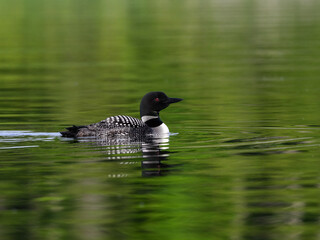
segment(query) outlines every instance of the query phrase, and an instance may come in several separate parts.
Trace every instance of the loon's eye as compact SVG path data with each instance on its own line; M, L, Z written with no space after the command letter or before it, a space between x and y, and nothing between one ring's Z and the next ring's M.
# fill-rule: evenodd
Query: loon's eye
M153 99L157 102L159 102L159 98L157 98Z

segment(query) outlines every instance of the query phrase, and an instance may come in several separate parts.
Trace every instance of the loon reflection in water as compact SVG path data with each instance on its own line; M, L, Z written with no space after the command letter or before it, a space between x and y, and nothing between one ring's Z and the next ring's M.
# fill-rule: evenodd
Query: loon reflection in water
M161 137L153 137L149 136L144 142L128 142L120 141L123 145L109 145L110 141L105 141L105 139L95 138L79 138L74 141L79 142L88 143L96 146L103 147L102 152L106 154L106 156L103 161L108 160L106 161L114 160L119 161L119 165L132 165L141 164L142 172L142 176L146 177L167 175L172 169L173 165L165 163L169 160L170 153L169 148L169 136L160 138ZM115 173L108 177L125 177L128 175L123 173L119 174ZM136 154L142 152L142 160ZM134 161L134 159L139 159L139 161Z

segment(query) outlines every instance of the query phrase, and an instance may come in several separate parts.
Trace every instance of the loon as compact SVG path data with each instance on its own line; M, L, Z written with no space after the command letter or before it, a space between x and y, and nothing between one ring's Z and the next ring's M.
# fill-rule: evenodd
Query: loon
M141 120L130 116L120 115L109 117L99 122L84 126L76 126L68 127L66 132L60 132L63 137L75 138L84 137L113 138L124 136L138 140L143 138L148 135L157 136L169 135L169 129L166 124L162 122L159 116L159 112L169 106L169 105L184 100L180 98L169 98L164 92L148 92L142 99L140 105L140 114Z

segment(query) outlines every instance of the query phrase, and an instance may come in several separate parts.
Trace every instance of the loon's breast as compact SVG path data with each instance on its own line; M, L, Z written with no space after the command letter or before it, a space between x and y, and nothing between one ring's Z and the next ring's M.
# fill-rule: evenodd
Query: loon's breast
M160 126L151 128L152 130L152 134L155 135L160 136L164 136L169 134L169 129L165 123L162 123Z

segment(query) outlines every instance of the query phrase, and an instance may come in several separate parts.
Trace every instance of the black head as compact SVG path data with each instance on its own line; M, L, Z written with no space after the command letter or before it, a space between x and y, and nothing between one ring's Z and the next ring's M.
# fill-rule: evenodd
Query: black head
M142 99L140 105L140 116L148 116L146 115L153 116L157 116L161 110L162 110L166 108L172 103L178 102L184 99L176 98L169 98L165 93L161 92L148 92Z

